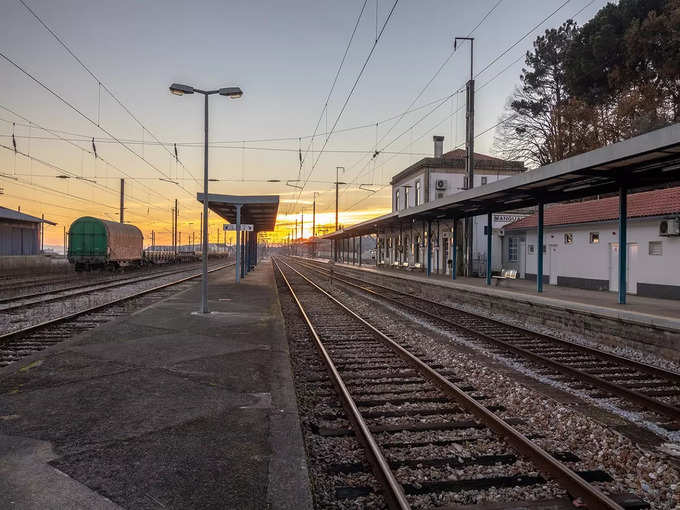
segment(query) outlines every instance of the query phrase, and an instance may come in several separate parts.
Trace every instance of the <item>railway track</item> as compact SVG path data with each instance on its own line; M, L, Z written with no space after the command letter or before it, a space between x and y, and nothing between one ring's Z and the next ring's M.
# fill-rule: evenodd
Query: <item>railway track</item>
M491 351L519 362L530 364L532 369L544 376L582 392L596 399L619 398L627 408L636 411L644 410L649 420L668 430L680 430L680 374L622 357L608 352L567 341L479 315L362 279L335 268L334 280L424 319L448 331L462 332ZM296 258L294 262L328 277L329 271L317 263L303 262Z
M83 286L88 282L91 284L113 281L120 279L121 274L111 274L108 272L104 276L99 272L83 272L79 273L71 272L69 267L69 272L36 276L24 276L16 277L8 275L0 276L0 293L4 294L0 299L0 303L8 302L15 298L19 299L25 296L17 292L32 289L42 288L50 286L67 285L64 290L71 287L74 281L81 281ZM128 273L133 274L141 271L150 272L157 271L156 266L148 266L140 268L126 268L122 274Z
M339 500L354 499L378 493L386 507L404 509L436 501L446 501L444 494L463 493L474 502L474 493L489 491L508 498L504 504L541 494L550 496L550 501L532 502L532 508L566 509L581 505L593 509L647 508L645 502L633 496L605 493L610 476L595 466L585 466L572 452L546 451L540 443L551 444L526 423L508 415L502 404L478 392L457 374L428 360L416 346L396 341L361 317L287 262L277 258L273 260L278 277L284 282L312 337L316 357L310 351L300 363L304 364L307 379L321 386L324 378L314 375L323 371L331 381L345 414L329 405L323 406L320 418L326 425L319 427L318 434L328 436L354 434L362 445L366 459L328 465L335 474L335 495ZM372 471L376 483L367 483L361 472ZM432 440L431 432L436 432L439 439ZM429 468L423 477L422 466ZM441 472L441 479L432 474Z
M202 273L197 273L169 282L149 288L84 309L73 312L0 335L0 368L11 364L24 357L40 351L111 320L126 314L131 310L146 306L177 292L177 286L183 286L200 277ZM211 268L209 272L215 272L235 264L231 263Z
M0 298L0 313L6 313L15 310L20 310L30 306L35 306L82 295L97 291L111 289L142 282L162 277L185 272L198 268L199 264L194 267L168 270L159 270L141 275L130 276L125 278L107 279L103 282L97 281L87 281L79 284L61 288L51 289L10 297Z

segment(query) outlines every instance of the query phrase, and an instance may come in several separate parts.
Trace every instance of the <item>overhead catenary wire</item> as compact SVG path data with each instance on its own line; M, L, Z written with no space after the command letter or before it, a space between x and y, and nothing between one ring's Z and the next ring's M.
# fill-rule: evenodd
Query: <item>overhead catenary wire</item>
M34 126L53 135L66 142L78 149L93 156L94 156L93 152L85 148L78 145L71 140L69 140L59 135L57 131L47 128L28 119L24 116L5 106L0 105L0 108L19 118L20 118ZM117 171L122 175L132 180L138 180L129 174L107 160L99 156L100 160ZM166 198L157 191L143 184L139 184L149 192L153 193L164 199ZM77 140L86 143L89 140ZM4 119L0 119L6 122L11 122Z
M504 50L480 71L473 76L476 78L525 39L568 4L572 0L567 0L531 28L532 29L523 35L516 41ZM395 141L403 136L411 130L413 126L418 124L437 110L447 101L440 101L437 105L416 121L406 130L390 141L385 147L389 146ZM477 92L492 82L511 67L525 55L522 55L475 90ZM596 0L590 0L585 6L578 11L574 16L579 14ZM366 167L364 166L353 180L353 184L362 175ZM444 119L447 120L454 115L463 109L461 106ZM455 92L446 98L450 97L463 90L463 87L459 87ZM393 156L379 166L382 166L396 157ZM405 147L395 152L402 152L407 146ZM430 132L435 128L430 128L425 134ZM439 122L435 127L437 127L443 123ZM414 141L416 141L423 137L422 135ZM365 196L362 201L366 198Z
M325 112L327 119L328 104L337 83L341 71L343 67L350 48L366 6L368 0L364 0L358 16L355 23L343 55L328 93L325 100L324 105L318 119L313 133L304 155L300 156L300 169L302 169L307 155L310 149L313 140L317 132Z
M0 50L0 57L1 57L41 87L86 120L115 140L123 147L150 167L167 179L171 178L164 172L115 136L105 128L101 126L97 126L96 122L59 94L49 87L36 77L25 69ZM194 195L182 186L179 187L192 198Z
M98 103L97 120L96 125L100 128L101 92L102 87L116 103L145 131L161 145L172 155L168 148L160 142L153 132L148 129L134 114L102 81L73 51L55 31L47 25L45 21L27 4L25 0L18 0L30 13L58 42L78 63L97 83L98 87ZM198 184L199 182L188 169L186 169ZM178 159L176 160L184 167L183 163Z
M330 139L348 104L373 54L398 4L399 0L395 0L373 44L341 108L333 124L331 129L325 139L323 146L316 159L298 195L298 200L304 190L306 183L314 172L327 144ZM293 210L297 209L293 206Z

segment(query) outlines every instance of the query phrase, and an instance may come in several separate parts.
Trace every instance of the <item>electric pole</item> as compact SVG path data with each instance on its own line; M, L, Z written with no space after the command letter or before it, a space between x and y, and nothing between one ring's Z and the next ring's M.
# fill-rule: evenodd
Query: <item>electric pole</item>
M316 201L316 197L317 197L319 193L318 192L314 192L313 199L313 220L312 233L312 237L316 236L315 221Z
M454 42L454 51L458 40L466 40L470 42L470 78L466 85L466 178L467 182L466 189L472 189L474 186L474 95L475 89L474 85L473 62L473 48L474 38L470 37L455 37ZM474 219L468 215L465 219L464 237L465 241L465 276L472 276L473 232L472 224Z
M174 252L176 256L177 254L177 229L178 207L178 201L179 200L175 199L174 216L174 240L173 238Z
M120 180L120 214L119 212L120 223L124 223L124 185L125 181L122 177Z
M301 235L301 239L304 239L304 209L302 209L301 212L301 226L300 231Z
M336 187L335 214L335 230L338 230L338 210L339 200L339 184L347 184L343 182L339 182L339 171L341 168L344 174L345 167L336 167L336 179L335 183Z

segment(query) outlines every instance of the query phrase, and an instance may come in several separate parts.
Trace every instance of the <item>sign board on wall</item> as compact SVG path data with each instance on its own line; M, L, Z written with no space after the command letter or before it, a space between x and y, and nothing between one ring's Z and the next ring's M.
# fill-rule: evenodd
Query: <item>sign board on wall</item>
M228 231L236 231L237 229L237 225L235 224L223 224L223 230ZM254 229L254 225L252 224L241 224L240 226L240 230L243 231L253 231Z

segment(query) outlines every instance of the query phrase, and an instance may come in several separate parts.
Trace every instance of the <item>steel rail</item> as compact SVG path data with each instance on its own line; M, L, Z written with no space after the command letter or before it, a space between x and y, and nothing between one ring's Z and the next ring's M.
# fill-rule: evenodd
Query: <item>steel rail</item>
M76 297L90 292L109 289L146 281L162 277L189 271L189 268L160 271L153 274L139 275L111 281L109 280L102 282L94 282L72 286L61 289L51 290L22 295L10 298L4 298L0 299L0 306L11 301L21 301L28 300L43 296L79 289L84 289L61 296L57 296L27 303L21 303L4 308L0 308L0 313L14 310L21 307L38 305L72 297ZM86 287L92 287L94 288L85 289Z
M397 480L382 452L382 451L361 414L355 402L317 332L291 284L276 260L272 259L275 266L279 272L299 310L314 340L315 345L329 373L330 377L359 441L361 442L366 452L375 475L383 487L383 496L390 509L406 510L411 508L407 500L402 487Z
M120 298L92 307L55 318L17 330L0 335L0 345L7 343L14 339L36 331L43 328L56 325L89 313L95 312L105 308L131 300L155 291L159 290L200 277L202 273L194 275L138 292L134 294ZM208 270L212 273L234 265L233 263Z
M680 419L680 408L670 405L641 393L556 361L485 333L456 321L387 296L365 286L356 284L334 275L333 279L362 290L370 294L395 304L400 307L419 313L481 338L527 358L531 359L588 382L593 385L625 398L644 407L674 419ZM375 287L379 287L393 293L413 299L422 301L428 304L443 307L457 313L471 316L481 320L487 320L516 331L543 339L552 341L554 337L533 332L529 330L506 324L495 319L491 319L469 312L455 309L446 305L424 298L418 297L377 284L370 283L352 276L344 276ZM677 381L678 374L655 368L654 375L664 376L672 381ZM625 365L644 372L649 365L621 358L627 361ZM589 350L580 350L596 356L602 351L593 348L594 353ZM613 355L608 361L619 361L619 357ZM306 266L323 273L321 268ZM561 341L570 347L576 345L569 342Z
M459 312L481 318L487 321L495 323L506 328L510 329L539 338L584 352L603 359L627 365L627 366L669 379L670 380L680 383L680 373L670 371L645 363L631 359L593 347L578 344L543 333L536 332L519 326L508 324L498 319L488 317L468 311L463 312ZM381 284L368 282L353 276L345 275L350 278L405 296L423 301L432 304L458 311L450 306L424 297L412 295ZM303 261L299 258L295 259L300 263L319 270L326 270L321 266L316 266L314 262ZM340 268L336 265L334 270L341 269L353 270L353 268Z
M623 510L622 506L583 479L583 478L545 451L500 417L469 396L456 385L393 340L289 264L284 263L320 292L334 302L348 314L355 318L377 335L385 344L406 361L411 363L416 369L441 389L449 396L492 429L502 436L522 454L555 479L574 497L581 497L590 510L610 509Z

